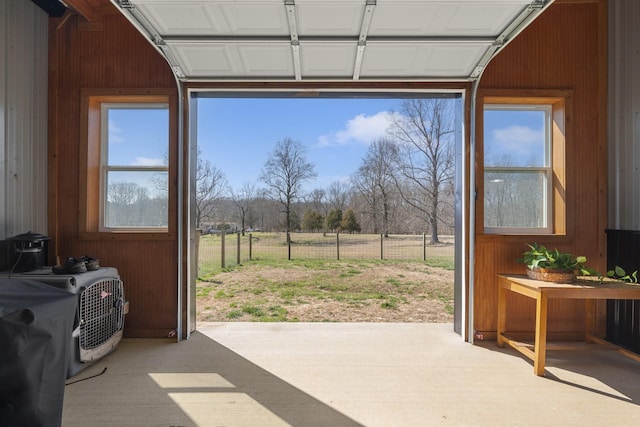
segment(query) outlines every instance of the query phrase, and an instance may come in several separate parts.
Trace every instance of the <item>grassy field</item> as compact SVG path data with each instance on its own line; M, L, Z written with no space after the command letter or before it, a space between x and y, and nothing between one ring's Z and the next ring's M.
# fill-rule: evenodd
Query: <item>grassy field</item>
M453 306L453 247L451 243L427 247L427 260L403 260L372 258L362 258L366 253L380 251L380 238L373 239L369 236L347 243L359 247L358 253L360 257L348 258L342 256L342 241L340 259L318 258L318 245L328 240L322 240L322 235L292 235L296 257L287 261L288 250L285 237L264 235L252 243L253 261L242 261L239 265L234 262L226 268L221 268L218 261L204 259L200 251L200 277L197 287L197 316L199 321L341 321L370 322L452 322ZM419 252L421 257L422 248L415 249L415 236L392 239L394 250ZM220 236L204 236L201 241L201 249L210 254L215 246L220 247ZM383 251L392 251L388 241Z

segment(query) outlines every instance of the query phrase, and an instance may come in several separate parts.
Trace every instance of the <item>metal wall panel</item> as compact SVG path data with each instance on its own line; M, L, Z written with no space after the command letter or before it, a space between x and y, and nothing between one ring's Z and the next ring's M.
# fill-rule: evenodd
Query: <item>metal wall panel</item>
M29 231L46 234L47 222L47 113L48 15L32 2L21 0L0 0L0 239Z
M609 214L608 227L612 229L625 230L640 230L640 49L640 10L640 2L633 0L609 1L609 124L608 128L609 166L608 176L609 180Z

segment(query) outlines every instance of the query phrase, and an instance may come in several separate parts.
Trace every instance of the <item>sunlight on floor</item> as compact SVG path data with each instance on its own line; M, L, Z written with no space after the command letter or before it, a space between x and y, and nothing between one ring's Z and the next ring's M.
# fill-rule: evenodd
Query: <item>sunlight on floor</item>
M229 382L221 376L219 374L202 372L203 373L150 373L149 375L161 388L202 388L206 387L211 388L234 388L234 385Z
M242 393L193 393L168 393L169 396L180 408L186 414L199 426L211 425L212 419L212 414L215 414L215 422L217 426L227 426L232 425L247 426L278 427L291 426L287 423L246 394Z
M222 391L226 389L235 389L234 385L219 374L202 372L203 373L150 373L149 375L157 385L164 389L171 389L168 395L183 412L197 425L211 425L211 415L215 414L217 426L238 425L258 425L266 427L291 426L245 393Z

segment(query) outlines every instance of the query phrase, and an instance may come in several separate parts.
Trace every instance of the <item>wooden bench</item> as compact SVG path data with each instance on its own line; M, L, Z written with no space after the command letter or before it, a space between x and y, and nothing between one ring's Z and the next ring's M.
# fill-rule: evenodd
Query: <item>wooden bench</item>
M608 280L601 283L594 280L577 280L572 283L553 283L530 279L524 275L508 275L498 274L498 309L497 342L498 346L503 347L508 344L523 354L534 361L534 373L539 376L544 375L547 346L547 308L549 299L585 299L586 320L585 331L585 342L610 345L626 355L640 361L640 355L631 352L609 343L592 334L593 317L595 300L604 299L635 299L640 300L640 284L635 284ZM507 294L509 290L536 300L536 314L534 340L533 347L529 344L511 339L507 335Z

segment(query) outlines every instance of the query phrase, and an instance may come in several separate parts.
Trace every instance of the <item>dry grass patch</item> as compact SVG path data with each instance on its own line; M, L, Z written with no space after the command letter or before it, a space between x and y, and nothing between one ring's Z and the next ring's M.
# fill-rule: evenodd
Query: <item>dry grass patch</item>
M424 262L358 261L338 261L312 260L308 261L289 261L253 262L216 273L197 284L197 320L202 321L286 321L379 322L453 322L453 272L450 265L446 268L429 265Z

